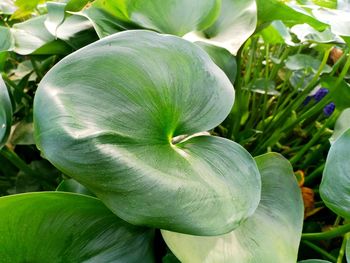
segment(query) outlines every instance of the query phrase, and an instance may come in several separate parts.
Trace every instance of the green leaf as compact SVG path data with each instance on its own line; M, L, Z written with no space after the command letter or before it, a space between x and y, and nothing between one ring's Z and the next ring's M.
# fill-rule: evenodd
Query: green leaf
M343 110L350 107L350 86L346 81L342 80L338 86L334 86L334 85L338 79L337 77L323 76L321 79L321 86L330 90L330 95L329 99L335 103L337 111L338 110Z
M307 24L298 24L300 25L296 25L291 28L291 32L295 34L299 40L303 43L305 42L318 43L325 43L342 42L342 40L338 37L329 29L328 28L322 32L318 31L309 25Z
M90 20L99 38L102 38L115 33L125 30L130 28L131 29L135 27L135 26L118 18L114 16L104 9L93 6L89 7L91 8L86 9L81 12L74 14L83 16Z
M280 92L276 90L276 86L274 81L272 80L259 78L259 79L254 80L249 86L248 90L254 92L262 94L266 94L265 93L269 95L279 96L280 94Z
M285 1L275 0L256 0L257 5L258 9L258 20L260 24L262 24L276 20L280 20L288 26L293 26L291 25L306 23L312 26L317 29L324 29L325 25L310 14L300 7L296 5L289 3L285 3Z
M59 185L56 190L57 191L64 192L68 192L77 193L85 195L94 196L87 188L77 182L76 180L72 179L64 179Z
M33 18L21 23L15 24L11 30L15 41L14 51L19 54L24 55L30 54L36 52L40 54L62 54L62 50L65 51L65 45L58 41L55 41L55 37L46 29L44 23L46 19L46 15ZM38 52L39 49L44 47L50 44L50 49L44 49Z
M303 219L303 204L300 190L298 186L290 163L279 154L269 153L256 158L257 164L262 177L262 192L261 201L258 208L254 214L240 225L237 229L232 232L225 235L214 237L205 237L188 235L162 230L162 234L168 246L181 262L186 263L233 262L268 263L275 262L294 263L296 262L299 243L301 235Z
M350 190L350 164L349 160L350 152L350 129L348 129L333 143L329 151L326 162L322 180L320 187L320 194L327 207L337 214L345 218L350 219L350 200L349 196Z
M282 22L278 20L277 21L273 21L269 26L263 29L260 33L264 39L264 43L275 44L286 44L291 46L295 46L296 44L292 41L292 37L289 32L289 29L285 26L283 22Z
M306 260L298 261L298 263L332 263L329 261L317 259L310 259Z
M316 18L320 21L331 26L331 31L335 34L342 36L350 36L350 28L347 26L350 22L350 13L349 11L339 10L328 9L324 8L320 8L320 9L313 10L313 13Z
M8 137L10 133L12 122L12 106L8 91L6 86L0 74L0 149L6 144Z
M217 65L223 70L226 75L230 80L233 85L234 83L236 78L237 72L237 64L236 59L230 52L223 48L219 47L203 42L194 42L198 45L204 50L208 53L211 58L215 63Z
M66 5L65 9L66 11L77 12L84 8L88 3L94 1L92 0L69 0Z
M191 31L204 29L211 25L219 15L220 5L220 0L179 0L175 1L171 0L154 0L150 1L138 0L125 0L127 8L128 16L132 22L136 23L145 28L154 30L165 33L182 36Z
M329 8L336 9L337 7L337 0L312 0L313 3L319 6Z
M347 235L346 248L346 261L349 262L350 262L350 243L349 234Z
M93 25L89 19L84 16L73 14L69 14L65 12L66 4L62 3L47 3L48 13L45 25L48 31L57 38L63 40L73 47L74 49L78 49L97 40L98 38L93 28Z
M315 73L317 72L321 64L321 60L316 59L310 55L302 54L297 54L295 55L289 56L285 62L285 66L289 69L294 71L296 70L300 70L309 68L310 69ZM332 68L330 66L326 65L325 66L322 71L322 73L327 73L331 72Z
M14 41L13 37L9 28L0 26L0 52L5 51L9 51L13 49L14 45Z
M112 213L97 199L91 197L69 193L49 192L41 192L8 196L0 198L0 256L2 261L15 263L28 262L50 262L54 263L69 262L154 262L153 253L153 230L136 227L124 222Z
M343 110L337 120L335 125L333 134L330 140L331 143L335 142L337 138L347 130L350 129L350 108L346 108L348 109Z
M181 140L182 135L191 135L214 128L224 120L230 111L234 100L234 90L229 80L204 51L194 44L177 37L146 31L129 31L112 35L70 55L53 67L40 84L35 97L34 108L34 119L36 142L46 158L66 174L85 186L100 198L110 209L124 220L137 225L143 225L195 234L210 235L225 233L232 230L243 220L252 214L256 208L260 197L260 176L253 158L239 145L226 139L209 136L202 136Z
M257 18L257 13L255 0L223 0L222 3L220 16L213 25L203 32L191 33L185 36L186 39L193 41L203 41L228 49L232 54L236 54L241 45L249 38L256 28Z

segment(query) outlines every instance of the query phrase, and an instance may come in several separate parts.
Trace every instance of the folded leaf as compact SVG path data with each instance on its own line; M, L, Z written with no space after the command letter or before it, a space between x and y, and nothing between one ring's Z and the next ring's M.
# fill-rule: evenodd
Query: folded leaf
M239 145L226 139L209 136L201 136L182 140L183 137L214 128L224 120L230 111L234 100L234 90L229 80L204 51L194 44L177 37L146 31L128 31L107 37L65 58L50 70L40 84L35 98L34 109L35 135L38 146L46 157L57 167L93 192L117 215L132 224L149 226L194 234L209 235L221 234L231 231L256 210L260 197L260 176L254 160L246 150Z
M42 192L8 196L0 198L0 256L2 262L20 263L25 262L50 262L54 263L69 262L154 262L153 247L153 230L133 226L125 222L114 215L97 199L86 196L68 193Z
M271 153L256 157L257 164L262 177L262 194L259 206L254 215L246 220L234 231L225 235L214 237L205 237L188 235L162 230L162 235L169 247L182 263L209 263L213 262L218 263L295 263L297 259L298 248L302 231L303 215L303 206L301 194L290 163L280 155Z
M255 0L223 0L222 3L220 15L213 25L211 26L203 32L190 33L184 37L192 41L203 41L225 48L235 55L241 46L252 34L255 30L257 22L257 9Z

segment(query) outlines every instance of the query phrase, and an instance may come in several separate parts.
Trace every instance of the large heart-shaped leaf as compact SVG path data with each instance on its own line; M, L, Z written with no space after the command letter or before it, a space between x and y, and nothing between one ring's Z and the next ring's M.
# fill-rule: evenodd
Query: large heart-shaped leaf
M143 262L154 262L153 247L153 230L134 226L127 223L117 217L111 212L97 199L90 197L76 194L53 192L41 192L8 196L0 198L0 256L2 262L20 263L25 262L50 262L54 263L69 262Z
M230 111L233 103L234 91L230 81L203 50L194 44L177 37L146 31L131 31L114 34L78 51L62 60L46 75L40 84L34 101L34 117L36 140L43 153L54 165L92 191L114 212L125 220L138 225L145 225L193 234L210 235L226 233L237 227L239 223L254 212L260 199L260 176L253 158L239 145L226 139L209 136L202 136L181 140L184 136L211 129L221 123Z
M206 237L194 236L171 232L162 230L162 234L167 244L180 261L184 263L209 263L213 262L218 263L282 263L296 263L299 242L301 235L303 219L303 205L300 190L295 179L292 168L289 162L280 155L271 153L256 157L257 164L262 177L262 195L260 204L254 215L246 220L234 231L225 235L214 237Z
M329 208L336 213L341 216L349 219L350 217L350 145L350 129L348 129L333 143L329 151L327 158L322 180L320 187L320 191L321 197L327 206Z
M202 33L197 32L186 35L185 38L194 41L205 41L211 44L225 48L235 55L241 46L250 36L255 30L257 22L257 10L255 0L222 0L221 12L219 17L214 24Z
M10 98L8 92L7 88L0 74L0 149L3 147L7 140L11 129L12 119L12 106Z

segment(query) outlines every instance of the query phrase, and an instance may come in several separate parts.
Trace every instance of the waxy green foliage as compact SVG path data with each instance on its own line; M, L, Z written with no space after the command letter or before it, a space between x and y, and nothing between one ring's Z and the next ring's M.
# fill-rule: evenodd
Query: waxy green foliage
M350 188L350 164L349 160L350 154L350 129L346 130L348 131L343 132L341 136L337 138L330 148L327 158L322 180L320 187L320 193L323 200L328 207L337 214L345 218L350 219L350 200L349 196Z
M96 198L70 193L41 192L8 196L0 198L0 261L16 263L29 262L50 262L54 263L67 262L119 262L123 263L154 262L153 247L154 232L152 229L140 228L129 224L117 217L111 212Z
M299 188L294 175L293 170L289 162L280 155L271 153L256 157L257 164L262 177L262 192L261 201L255 213L232 232L225 235L213 237L207 237L193 236L177 233L162 230L162 234L167 244L180 261L184 263L209 263L213 262L228 263L239 263L243 262L260 263L296 263L298 248L300 240L303 220L303 204Z
M116 34L96 42L65 58L48 72L39 85L34 104L34 119L37 144L46 158L61 170L88 188L121 218L131 223L199 235L215 235L229 232L254 213L260 199L260 175L254 160L244 148L234 142L214 136L198 136L181 140L178 136L189 135L212 129L222 122L230 111L234 98L234 90L228 78L212 61L207 54L196 45L177 37L146 31L130 31Z
M0 149L4 146L8 138L11 129L12 119L12 106L8 91L6 86L0 74L0 127Z

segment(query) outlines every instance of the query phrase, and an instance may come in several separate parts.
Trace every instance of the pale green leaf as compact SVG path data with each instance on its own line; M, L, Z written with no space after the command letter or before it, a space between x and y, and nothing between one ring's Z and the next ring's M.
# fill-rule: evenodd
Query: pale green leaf
M193 32L185 36L186 39L193 41L203 41L228 49L232 54L236 54L238 50L242 45L251 35L255 31L257 20L257 12L255 0L223 0L222 3L220 16L213 25L203 32Z
M187 235L163 230L161 232L167 244L172 251L182 263L264 263L295 263L297 259L298 248L302 231L303 217L303 204L301 194L290 163L280 155L271 153L256 157L257 164L262 177L262 192L261 201L258 208L254 214L240 225L237 229L232 232L225 235L214 237L204 237Z
M327 207L329 208L337 214L345 218L350 219L350 164L349 160L350 156L350 129L346 130L348 131L343 132L341 136L333 143L330 149L328 154L320 188L320 194Z
M324 8L320 8L320 9L313 10L313 13L316 18L326 24L330 25L331 29L331 31L335 34L342 36L350 36L350 27L348 26L350 22L350 11L338 10Z
M311 69L315 74L318 71L321 64L321 61L317 59L310 55L302 54L296 54L288 57L285 62L285 66L289 69L294 71L299 70ZM327 73L331 72L332 68L328 65L324 65L326 66L322 69L322 73Z
M171 0L154 0L150 1L140 0L125 0L127 8L128 16L132 22L134 22L145 28L154 30L165 33L182 36L191 31L204 29L211 25L218 16L220 8L220 0L179 0L175 1Z
M291 32L295 34L299 40L303 43L305 42L318 43L331 43L336 42L340 43L344 42L342 39L337 36L329 29L328 28L322 32L318 31L309 25L307 24L298 24L300 25L296 25L291 28Z
M84 263L101 262L116 262L125 263L154 262L153 249L153 230L133 226L118 218L112 213L97 199L91 197L69 193L49 192L41 192L0 197L0 257L2 262L20 263L25 262L42 262L59 263L64 262L71 263L80 262Z
M341 113L337 120L335 125L333 134L331 138L330 137L330 142L333 143L335 142L337 138L347 130L350 129L350 108L348 108L341 112Z
M0 52L6 51L10 51L13 49L14 45L14 41L10 28L0 26Z
M115 213L128 222L139 225L145 225L193 234L210 235L228 233L255 211L260 197L260 176L253 158L239 145L226 139L209 136L200 136L178 141L180 135L189 135L212 129L221 123L231 110L234 98L234 90L229 80L204 51L194 44L177 37L138 30L114 34L76 52L60 61L43 79L37 91L34 104L34 120L37 145L54 165L92 191Z
M46 15L30 19L24 22L20 23L14 25L11 30L15 41L14 51L19 54L24 55L30 54L36 52L40 48L44 47L46 45L50 44L55 41L55 37L45 28L44 23L46 19ZM64 46L62 47L61 43L56 43L51 50L49 54L61 53L62 49L64 49Z

